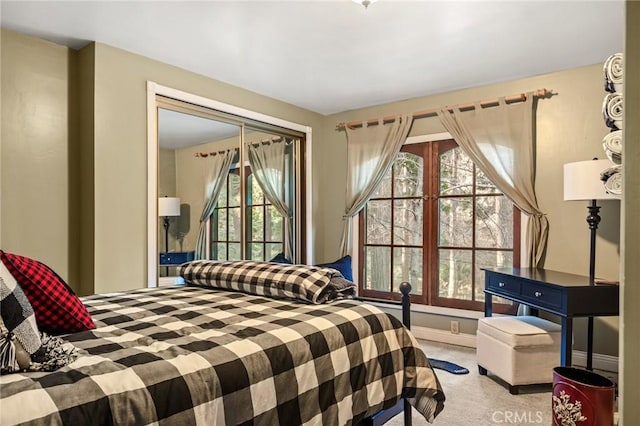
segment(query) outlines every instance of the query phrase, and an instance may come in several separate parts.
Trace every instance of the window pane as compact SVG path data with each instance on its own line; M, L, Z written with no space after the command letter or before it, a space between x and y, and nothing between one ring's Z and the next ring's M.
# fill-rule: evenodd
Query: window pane
M249 175L248 180L248 184L251 190L250 206L251 205L265 204L265 200L264 195L262 189L253 175Z
M240 243L229 243L228 246L228 259L226 260L241 260L241 250Z
M281 214L277 211L275 207L271 206L267 208L267 217L265 220L267 227L266 232L267 230L266 239L268 241L283 241L283 218Z
M268 261L280 253L283 252L284 249L282 244L276 244L270 243L272 244L266 244L266 253L265 260Z
M484 278L485 273L480 268L484 268L511 267L513 264L513 252L509 251L476 250L476 259L475 292L477 300L484 300ZM499 303L512 303L500 298Z
M473 163L469 157L458 147L450 150L440 155L440 172L439 191L440 195L458 195L471 194L473 191Z
M439 297L454 298L468 300L472 299L472 250L460 250L440 249L438 254L439 270L438 293Z
M218 243L214 245L215 247L216 252L213 254L212 259L217 260L226 260L226 248L227 248L225 243Z
M447 198L443 199L439 199L439 215L438 244L441 246L456 247L472 247L473 239L473 222L471 198Z
M478 168L476 168L476 193L481 194L496 193L500 193L500 192L484 173Z
M229 180L229 206L234 207L240 207L240 191L241 187L240 182L240 176L235 173L231 173L228 178Z
M423 223L423 209L422 207L423 201L420 197L419 199L407 199L394 201L394 244L403 245L422 245Z
M480 247L495 248L512 248L513 242L513 204L504 196L487 196L476 198L476 246Z
M228 208L229 224L228 241L241 241L241 234L240 211L240 207Z
M226 207L227 205L227 198L228 194L227 187L228 183L225 183L225 185L223 185L218 198L217 203L217 207L219 208Z
M400 152L394 163L394 197L398 198L404 197L423 196L423 173L424 167L422 157L410 153Z
M367 204L365 222L367 236L366 241L367 244L391 244L391 202L386 200L384 201L369 201Z
M217 212L218 221L217 222L217 232L216 239L224 241L227 240L227 209L219 209Z
M258 261L263 261L264 259L264 249L263 244L259 243L253 243L251 244L250 245L250 259Z
M255 241L263 241L264 229L264 223L263 206L253 207L249 208L250 214L250 230L251 228L250 240Z
M364 281L364 288L367 289L383 291L390 291L391 285L390 281L391 277L391 256L390 247L365 247L365 254Z
M423 252L422 248L408 248L398 247L394 248L393 269L393 292L399 292L399 287L402 282L407 282L412 286L411 294L422 295Z
M385 175L383 179L378 187L374 193L373 193L371 198L387 198L391 196L391 180L392 170L391 167Z

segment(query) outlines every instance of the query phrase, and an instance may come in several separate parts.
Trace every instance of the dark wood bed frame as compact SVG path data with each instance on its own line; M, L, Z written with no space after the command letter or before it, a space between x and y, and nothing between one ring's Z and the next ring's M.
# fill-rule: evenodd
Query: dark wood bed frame
M390 408L385 410L382 410L372 416L365 419L359 423L359 426L379 426L384 424L402 412L404 412L404 426L412 426L411 406L407 400L401 399L397 404ZM411 303L410 298L411 285L407 282L401 283L399 288L402 295L401 297L402 307L402 322L409 330L411 325L410 310Z

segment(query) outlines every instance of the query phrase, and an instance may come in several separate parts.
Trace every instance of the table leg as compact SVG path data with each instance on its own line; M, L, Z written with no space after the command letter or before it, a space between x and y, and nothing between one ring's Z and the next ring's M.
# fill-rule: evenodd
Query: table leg
M593 343L593 335L594 319L590 316L588 319L587 342L587 351L586 370L592 370Z
M572 360L572 349L573 327L573 317L561 317L561 357L560 361L562 366L571 366Z
M489 293L485 293L485 305L484 309L485 317L491 317L492 315L492 295Z

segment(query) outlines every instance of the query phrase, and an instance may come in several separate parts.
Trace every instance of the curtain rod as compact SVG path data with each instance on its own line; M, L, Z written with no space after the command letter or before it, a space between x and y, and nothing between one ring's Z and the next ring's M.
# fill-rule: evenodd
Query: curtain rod
M460 104L444 107L451 112L456 108L463 110L475 109L475 104L479 103L484 107L495 106L500 103L498 98L494 98L477 102ZM439 108L413 112L413 118L416 119L436 116ZM520 93L514 95L506 96L504 100L508 103L522 102L525 101L527 97L527 93ZM336 125L336 130L342 130L346 127L353 128L362 127L362 121L352 121L350 122L341 122ZM542 88L532 92L533 96L542 98L554 95L551 89ZM383 123L393 122L396 117L394 116L383 117ZM375 119L369 119L365 122L368 124L375 124L379 121L376 117Z
M237 148L232 148L230 149L213 152L198 152L194 154L194 157L201 158L206 158L210 156L216 156L214 155L224 154L232 150L237 150Z
M292 138L288 138L280 136L276 136L270 139L265 139L255 142L248 143L253 146L258 146L261 144L268 144L274 142L278 142L283 141L288 144L293 143L294 139ZM223 154L227 152L232 149L232 150L236 150L239 148L232 148L228 150L219 151L215 152L198 152L194 154L194 157L201 158L206 158L210 156L214 156L219 154Z
M246 144L249 145L256 147L262 145L268 145L272 143L280 142L284 142L285 144L289 144L293 143L296 139L291 137L275 136L273 138L269 139L264 139L257 141L253 141Z

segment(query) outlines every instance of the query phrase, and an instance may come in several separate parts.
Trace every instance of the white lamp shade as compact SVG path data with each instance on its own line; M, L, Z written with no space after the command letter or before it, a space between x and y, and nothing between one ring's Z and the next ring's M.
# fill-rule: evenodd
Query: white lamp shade
M616 164L608 160L589 160L564 164L564 200L591 200L620 199L619 195L609 193L605 191L604 183L600 178L601 173Z
M162 217L171 216L180 216L180 198L172 197L160 197L158 200L158 216Z

